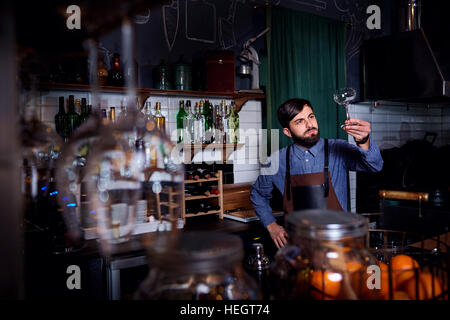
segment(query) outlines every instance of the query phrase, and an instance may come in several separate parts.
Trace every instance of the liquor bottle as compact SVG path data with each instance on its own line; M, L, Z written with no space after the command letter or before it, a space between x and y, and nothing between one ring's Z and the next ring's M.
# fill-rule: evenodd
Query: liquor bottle
M151 108L151 101L147 100L142 111L138 113L138 122L143 122L146 130L150 132L156 129L156 124Z
M120 55L116 53L115 53L113 57L113 65L112 67L108 73L108 79L109 85L114 86L119 86L117 87L123 86L124 82L123 72L120 65Z
M62 97L59 97L59 110L54 119L55 123L55 127L56 131L59 135L65 139L67 136L66 117L67 119L66 113L64 107L64 97L60 96Z
M160 102L156 102L154 118L156 123L157 128L161 131L165 133L165 118L161 112L161 104Z
M123 119L127 117L128 116L127 107L124 105L123 100L121 102L120 111L118 115L118 119Z
M237 135L236 124L238 125L236 122L237 119L236 118L235 107L233 102L231 102L229 109L228 122L229 126L228 135L228 143L232 144L236 144L238 142L237 139Z
M67 116L67 124L68 136L71 136L78 126L79 122L79 116L75 111L74 96L70 94L69 99L69 106Z
M98 69L97 73L99 85L101 86L105 86L107 82L108 78L108 72L106 68L105 67L104 62L102 57L99 57L98 62Z
M205 141L205 130L204 132L205 125L205 121L204 116L202 111L203 111L200 107L198 102L196 102L195 109L194 130L194 143L197 144L203 144Z
M107 125L109 122L108 116L107 115L107 111L106 109L102 109L102 121L103 125Z
M116 121L115 107L110 107L110 119L112 123L115 123Z
M228 137L229 122L228 124L229 117L227 107L225 100L222 100L221 105L221 112L220 110L222 120L223 130L223 136L222 143L225 144L226 144L229 138Z
M80 120L80 124L81 124L87 120L89 116L88 111L87 103L86 98L82 98L81 101L81 109Z
M240 139L239 122L240 124L239 114L236 109L236 107L233 100L232 105L232 110L234 114L234 124L235 136L234 135L235 142L233 143L239 143Z
M81 100L79 99L75 99L75 111L80 117L81 113Z
M214 108L214 115L213 134L213 142L216 143L222 143L223 131L223 126L222 117L220 113L220 108L217 104Z
M184 132L184 120L187 115L187 114L184 108L184 102L185 101L181 100L179 102L179 110L177 114L177 143L180 143L184 141L183 130Z
M213 121L212 106L207 99L204 103L203 106L203 114L205 118L205 142L209 144L210 143L212 142L213 130Z
M194 143L194 123L195 117L193 111L192 113L191 105L191 101L187 99L185 107L186 111L186 116L183 121L184 133L183 135L185 144L190 144Z

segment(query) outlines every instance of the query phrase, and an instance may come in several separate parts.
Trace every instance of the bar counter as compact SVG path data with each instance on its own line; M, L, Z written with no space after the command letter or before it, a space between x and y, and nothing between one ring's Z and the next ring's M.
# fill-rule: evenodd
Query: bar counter
M45 231L31 227L27 227L26 236L26 275L30 298L43 298L65 297L87 299L130 299L139 282L143 280L148 272L148 267L145 246L150 244L162 232L153 232L134 236L127 242L114 246L113 250L109 256L102 254L99 240L85 240L81 247L72 251L58 254L52 253L48 245L48 236ZM199 232L204 230L235 234L239 236L243 242L245 257L253 251L252 244L256 242L263 243L266 254L272 257L277 249L259 220L246 223L228 219L221 219L216 215L187 218L183 231ZM80 266L82 282L81 290L68 290L66 284L68 273L67 268L72 265Z

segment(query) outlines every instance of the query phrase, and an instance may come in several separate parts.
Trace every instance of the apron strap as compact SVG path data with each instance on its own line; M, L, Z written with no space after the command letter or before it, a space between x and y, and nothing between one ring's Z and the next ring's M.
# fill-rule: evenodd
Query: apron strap
M324 139L324 197L327 198L329 193L329 172L328 168L329 162L328 143L328 139Z
M287 192L287 200L290 201L291 199L291 184L290 165L290 149L292 145L289 145L287 149L286 158L286 177L287 177L286 181L287 185L286 184Z

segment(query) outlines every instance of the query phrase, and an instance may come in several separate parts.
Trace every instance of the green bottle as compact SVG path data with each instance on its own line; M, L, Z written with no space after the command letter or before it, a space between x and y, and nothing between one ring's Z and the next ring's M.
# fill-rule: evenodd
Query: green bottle
M233 144L237 144L239 141L239 116L237 112L236 111L234 102L231 102L228 120L229 130L229 136L228 134L229 139L229 143Z
M213 119L212 106L209 102L209 100L205 100L204 103L201 99L200 103L200 107L201 107L203 102L203 115L205 119L205 143L211 143L212 137L213 123Z
M69 99L69 106L67 116L67 124L68 136L71 136L76 129L79 123L79 116L75 111L74 96L70 94Z
M183 122L184 124L184 120L187 115L187 114L184 107L184 100L180 100L179 103L179 110L177 114L177 143L183 142L184 140L183 133L184 127Z
M86 98L82 98L81 103L81 108L80 121L80 125L87 120L88 116L89 118L87 103Z
M60 95L59 100L59 110L54 119L55 121L55 127L56 131L61 137L66 138L67 138L67 132L66 121L67 123L66 117L67 119L66 113L64 107L64 97Z

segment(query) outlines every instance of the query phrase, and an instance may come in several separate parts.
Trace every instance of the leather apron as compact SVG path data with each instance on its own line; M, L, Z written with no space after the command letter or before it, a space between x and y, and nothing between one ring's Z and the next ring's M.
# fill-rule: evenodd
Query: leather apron
M326 209L344 211L339 202L332 184L328 168L329 159L328 146L328 140L325 138L324 151L324 167L323 172L290 175L290 153L291 145L287 148L286 159L286 170L285 185L283 199L283 209L286 214L294 211L308 209Z

